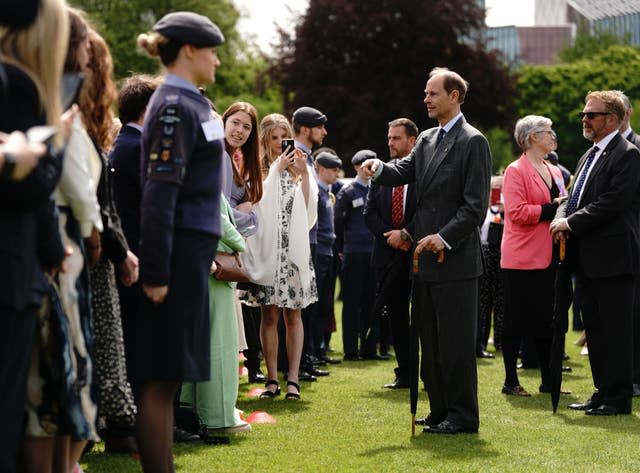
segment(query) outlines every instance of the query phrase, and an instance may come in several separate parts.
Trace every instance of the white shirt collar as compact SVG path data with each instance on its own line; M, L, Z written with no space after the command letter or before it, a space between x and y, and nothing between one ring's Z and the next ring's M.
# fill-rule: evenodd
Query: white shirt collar
M444 129L445 132L448 133L462 116L464 115L460 111L457 115L446 124L440 128Z
M597 154L602 153L602 152L608 145L613 138L619 133L617 129L611 133L598 142L593 144L599 148L599 153Z

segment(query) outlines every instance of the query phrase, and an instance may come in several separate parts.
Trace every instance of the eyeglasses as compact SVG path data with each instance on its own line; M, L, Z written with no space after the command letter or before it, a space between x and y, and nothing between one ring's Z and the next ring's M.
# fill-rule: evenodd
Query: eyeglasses
M601 115L609 115L614 114L611 112L579 112L578 115L581 120L586 116L588 120L593 120L596 116Z
M538 132L535 133L548 133L552 138L552 139L556 140L557 138L557 137L556 133L552 130L542 130Z

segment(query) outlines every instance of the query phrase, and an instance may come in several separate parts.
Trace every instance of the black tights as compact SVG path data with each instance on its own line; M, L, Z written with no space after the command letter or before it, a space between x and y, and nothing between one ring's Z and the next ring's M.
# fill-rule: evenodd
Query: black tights
M146 473L174 473L173 451L174 398L180 386L178 382L147 382L140 387L138 403L137 432L137 441L140 453L142 469Z
M517 364L518 354L522 340L522 336L518 335L515 336L503 334L503 358L505 370L505 378L504 385L512 388L519 385L519 381L517 373ZM533 339L538 356L541 375L541 384L548 386L549 378L549 367L551 343L551 339L547 337L534 337Z

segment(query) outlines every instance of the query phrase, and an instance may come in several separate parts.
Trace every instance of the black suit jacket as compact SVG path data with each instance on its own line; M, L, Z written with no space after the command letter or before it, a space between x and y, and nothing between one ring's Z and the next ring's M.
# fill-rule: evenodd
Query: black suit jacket
M631 133L625 138L633 144L640 149L640 136L639 136L632 130L631 129Z
M640 274L640 237L639 233L640 189L640 151L618 133L609 143L595 164L583 188L581 200L575 213L568 217L568 223L571 230L571 237L568 241L568 248L572 257L572 264L577 264L587 277L594 278ZM587 159L588 151L579 160L575 175L578 176ZM567 200L558 209L556 217L565 217Z
M375 238L371 261L374 268L384 268L388 263L396 254L400 253L407 254L404 252L393 248L387 244L387 238L382 235L393 229L391 212L392 210L392 197L393 187L385 186L378 183L372 182L368 192L364 212L365 223ZM404 210L405 226L406 230L414 237L414 217L416 205L416 196L415 183L408 184Z
M397 162L384 164L381 175L377 179L377 183L394 186L410 182L417 182L414 242L430 234L438 234L453 248L445 251L445 262L439 265L435 254L425 251L420 256L418 279L429 282L453 281L478 277L482 272L482 259L479 227L485 219L490 188L491 166L491 155L488 143L484 136L461 116L436 149L437 128L429 129L420 135L412 152L407 158Z
M122 228L128 244L132 252L137 255L139 246L140 232L141 181L140 176L141 144L141 132L133 127L124 125L116 139L110 155L110 161L113 172L113 191L116 208L121 220Z

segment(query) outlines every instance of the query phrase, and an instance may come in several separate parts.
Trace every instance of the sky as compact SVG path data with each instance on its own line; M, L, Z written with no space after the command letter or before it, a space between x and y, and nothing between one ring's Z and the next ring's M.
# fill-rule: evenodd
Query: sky
M294 23L294 15L290 12L301 13L306 9L309 0L233 0L242 15L237 27L243 35L252 37L262 50L268 53L271 49L269 45L277 40L275 22L286 29L293 29ZM508 25L529 26L534 24L534 0L485 0L487 11L487 26L503 26Z

